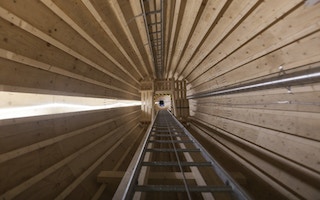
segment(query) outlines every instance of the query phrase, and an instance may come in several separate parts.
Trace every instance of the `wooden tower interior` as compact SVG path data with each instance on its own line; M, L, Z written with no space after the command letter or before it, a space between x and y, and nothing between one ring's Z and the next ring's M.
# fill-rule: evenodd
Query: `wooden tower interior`
M116 194L127 174L134 158L158 114L170 110L162 116L174 116L243 190L250 198L259 200L282 199L297 199L319 200L320 195L320 0L109 0L0 0L0 200L78 199L117 199ZM213 182L215 176L204 171L199 179L199 171L179 166L187 172L182 175L173 170L167 173L159 171L152 173L144 171L151 178L150 184L179 182L186 179L190 182ZM172 194L141 195L135 199L186 199L185 194L177 192ZM233 199L219 194L207 195L202 194L187 196L193 199ZM30 113L48 102L57 106L34 114ZM130 106L107 107L111 104L118 105L122 102L136 102ZM75 104L84 106L85 110L78 110L70 105L71 99ZM180 156L172 154L158 155L162 159ZM92 110L86 108L97 104L106 106ZM12 116L18 110L24 115L19 117ZM190 157L186 156L181 162L190 161ZM59 107L69 103L69 109ZM26 107L33 107L27 111L22 109Z

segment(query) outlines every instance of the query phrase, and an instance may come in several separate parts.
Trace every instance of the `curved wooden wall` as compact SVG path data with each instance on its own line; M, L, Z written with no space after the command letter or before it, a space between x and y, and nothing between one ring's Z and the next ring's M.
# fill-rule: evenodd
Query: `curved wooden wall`
M0 2L0 90L11 91L140 100L141 81L154 79L155 73L139 0L32 0L28 1L4 0ZM187 81L187 96L249 83L254 80L262 81L267 77L280 77L296 72L307 74L311 70L319 72L320 56L320 3L311 4L300 0L170 0L164 1L165 15L163 24L165 32L164 57L164 78ZM320 93L319 80L312 83L242 92L189 100L190 110L190 128L211 143L212 148L219 148L287 198L292 199L315 199L320 196L319 146ZM0 194L20 199L31 198L41 194L43 198L61 198L78 199L81 195L85 199L92 197L99 187L95 179L96 171L113 166L121 153L104 154L125 134L129 134L120 146L111 152L122 152L121 147L144 131L139 125L140 107L125 108L55 115L1 122L0 129L0 174ZM159 0L149 0L150 7L157 7ZM94 131L89 128L102 123Z
M318 122L320 118L319 95L319 82L288 87L280 86L273 89L261 89L257 91L242 91L232 94L226 94L203 98L197 98L190 100L191 128L235 159L289 199L317 199L320 194L320 166L319 159L320 151L319 134L320 126ZM295 1L267 1L237 5L234 0L224 12L223 16L216 23L209 34L183 70L182 74L189 82L188 89L188 95L195 95L202 92L213 91L230 87L237 87L245 82L249 84L254 80L262 81L268 77L276 77L280 80L283 75L298 71L303 74L308 74L311 69L319 73L320 26L319 5L308 7L303 2ZM191 50L185 49L185 57Z

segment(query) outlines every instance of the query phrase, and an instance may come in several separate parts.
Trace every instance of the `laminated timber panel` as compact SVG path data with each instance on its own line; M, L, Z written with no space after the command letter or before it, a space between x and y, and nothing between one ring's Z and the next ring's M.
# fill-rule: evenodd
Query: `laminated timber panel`
M187 47L182 55L178 64L173 73L176 71L181 73L179 75L183 72L184 68L188 63L194 54L206 37L206 35L210 33L209 30L212 29L220 17L220 16L223 12L223 10L227 5L227 1L223 0L221 1L211 1L203 2L204 6L203 11L201 14L200 18L193 32L190 37L191 37L189 41L188 42ZM176 80L179 77L175 77Z
M320 136L318 132L320 125L316 123L319 121L320 114L318 113L299 112L287 111L263 110L258 110L250 108L239 108L233 107L233 108L221 106L217 107L207 106L198 105L198 113L202 113L211 115L235 121L249 124L266 128L276 130L280 132L285 132L292 135L305 137L306 138L317 140L320 140Z
M141 90L141 111L142 109L141 118L141 122L145 123L149 123L152 119L153 117L153 113L154 105L153 107L154 102L153 98L154 94L153 90Z
M174 7L174 6L176 2L174 1L169 1L166 3L164 3L164 8L165 10L163 19L165 24L164 31L165 29L164 36L164 42L165 40L163 47L164 45L164 56L163 60L164 66L164 77L168 76L166 70L168 66L167 64L169 53L169 44L170 44L172 39L171 39L170 35L172 28L173 20L170 20L173 18L174 14L173 12L175 8Z
M186 98L186 81L184 80L180 81L174 81L174 91L173 89L174 95L175 110L175 116L180 120L186 120L189 115L189 103L187 99Z
M126 136L123 141L121 137L119 141L120 144L115 148L114 152L118 153L113 153L108 156L108 162L103 162L92 171L90 176L87 176L83 182L77 186L67 198L72 199L77 199L84 193L83 188L88 188L92 191L97 192L97 183L92 181L92 177L97 177L100 172L106 170L115 170L115 172L123 170L126 170L141 140L143 135L147 130L140 128L135 128ZM109 182L106 186L107 186L105 192L102 192L101 199L111 199L119 184L121 179L118 180L113 182L113 181ZM97 179L95 181L99 182ZM91 192L91 197L93 196Z
M173 57L175 47L176 43L176 39L179 35L179 24L181 24L181 13L183 13L186 1L176 0L174 6L172 20L172 24L170 30L170 32L168 33L170 40L171 41L166 43L168 44L167 46L168 50L167 51L165 68L166 76L167 79L173 77L169 77L169 73L171 68L171 64Z
M174 74L176 70L176 68L184 51L188 39L193 32L191 31L197 17L198 13L200 10L203 3L203 1L201 0L188 0L190 1L186 1L186 3L183 14L179 32L180 37L177 37L175 47L170 66L168 71L169 75L169 77L173 77Z
M215 138L222 134L224 138L232 138L233 142L219 139L215 140L214 144L218 143L228 150L231 155L236 154L236 159L241 163L248 167L253 172L289 198L299 198L314 199L319 193L318 185L320 180L319 163L319 155L320 155L318 130L320 129L318 122L320 116L319 103L319 84L314 84L310 85L298 86L291 87L291 94L286 88L282 88L226 95L190 100L191 114L191 119L220 132L219 134L214 134L210 132L203 134ZM261 152L268 157L255 155L254 151ZM242 144L240 147L235 141ZM276 162L271 160L273 159L279 160Z
M282 66L285 70L290 69L320 61L320 55L318 50L320 46L319 40L320 20L318 13L320 5L309 8L302 6L296 9L295 12L291 13L282 20L275 24L256 38L240 48L231 55L217 64L212 66L207 72L194 81L192 83L193 88L197 88L198 91L213 88L222 87L226 85L247 80L272 73L279 72L279 66Z
M130 45L127 43L121 44L118 38L121 29L115 16L108 14L108 17L106 18L103 13L112 13L111 9L104 6L103 8L109 10L101 10L101 7L99 8L93 3L87 0L82 0L82 4L77 1L52 1L59 7L58 9L52 9L61 17L61 12L59 12L59 8L65 13L67 13L79 26L84 28L84 32L89 34L95 41L99 41L99 44L95 44L95 46L101 45L103 53L107 50L110 52L105 52L113 55L111 59L116 59L112 62L116 63L118 62L120 63L116 65L124 71L124 72L135 75L132 77L139 81L143 77L140 72L140 69L136 68L141 64L137 62L138 58L134 54L128 55L127 50L123 48ZM73 12L76 8L81 14L80 16L78 12ZM88 21L95 21L95 23L88 23ZM45 1L42 1L47 5L49 4ZM107 32L108 37L105 36ZM95 19L91 18L94 17Z
M297 138L288 134L260 127L245 123L227 119L198 112L195 117L200 119L217 127L231 133L236 136L243 139L255 144L261 147L285 157L306 167L310 168L318 173L319 168L318 159L319 151L318 142L306 139Z
M240 165L250 171L251 178L255 175L262 179L263 182L258 181L258 179L254 177L254 185L244 185L248 190L249 193L258 199L315 199L319 196L318 179L312 175L303 173L301 170L293 167L289 161L256 146L244 140L240 140L236 137L234 137L227 132L197 119L191 120L191 128L195 130L208 142L209 142L218 149L237 161L237 165ZM276 194L271 191L270 186L274 189L281 194ZM272 194L265 193L267 187ZM263 186L266 182L269 186ZM259 185L257 189L256 183Z
M138 57L140 69L138 70L142 73L145 73L143 77L144 77L149 74L149 77L152 77L153 71L151 68L152 65L145 64L148 63L148 55L144 54L146 53L144 45L146 44L142 43L138 28L136 24L137 23L129 23L132 22L133 18L137 17L139 16L134 16L132 9L129 2L125 0L110 0L112 1L108 1L108 4L112 10L114 12L117 19L120 23L121 28L124 32L126 37L121 40L123 40L128 41L130 45L127 46L133 49L133 56L134 54L137 58Z
M40 1L45 5L65 22L76 31L102 54L111 61L111 62L138 83L138 79L131 75L138 71L134 71L134 64L130 65L124 57L122 57L122 52L116 51L107 52L107 49L118 49L112 40L108 38L108 41L106 41L105 32L102 28L88 11L86 7L82 4L77 2L68 1L68 2L63 1L64 4L61 4L60 1L52 1ZM96 23L88 23L88 21L96 21ZM123 66L131 66L127 68L127 69ZM71 12L75 10L79 12ZM77 14L81 12L81 15ZM99 43L95 42L99 40ZM117 57L119 61L115 59Z
M216 46L220 43L233 31L234 27L237 27L242 20L246 17L248 12L249 12L258 4L262 1L242 0L236 0L230 3L230 1L222 11L221 9L221 14L219 15L216 23L210 30L210 31L204 39L192 57L187 63L184 68L179 74L179 78L183 77L186 78L186 76L194 70L194 67L198 65L210 52L214 50ZM188 49L185 53L188 54Z
M4 47L8 50L18 54L56 66L62 66L71 68L74 71L79 71L83 73L88 72L94 68L100 72L96 75L98 80L102 78L105 75L111 76L112 78L123 83L132 88L137 88L137 84L133 83L132 78L120 70L95 47L91 44L76 31L46 7L42 4L35 1L29 2L23 5L26 2L22 2L12 5L7 1L1 4L5 9L1 8L2 16L7 22L5 24L11 23L12 27L9 27L5 33L10 33L10 37L5 35L4 36L8 44ZM26 44L26 47L17 49L13 43L20 38L24 39L21 44ZM31 16L29 11L36 8L42 12L34 12ZM8 15L6 9L7 9L13 13ZM47 48L51 50L51 52L46 53ZM29 32L30 36L25 32L25 31ZM118 58L121 60L126 60L123 58ZM79 67L77 63L81 63Z
M137 28L141 38L142 43L144 44L148 44L149 42L146 28L145 24L144 19L143 17L135 17L136 25L137 23ZM145 52L147 53L148 61L147 65L149 65L150 66L152 71L153 77L154 79L156 76L155 71L155 67L153 61L153 55L152 50L149 45L144 45ZM133 13L133 16L139 16L142 12L142 10L141 5L134 1L131 1L129 2Z
M6 9L24 20L28 23L60 42L67 45L68 47L107 69L112 73L122 74L122 76L126 77L123 72L116 67L117 63L111 62L112 57L109 58L105 57L103 49L111 50L109 53L116 54L112 56L117 57L122 55L106 35L98 23L92 16L88 10L84 9L82 3L74 1L65 2L67 8L69 2L74 5L77 12L68 12L68 16L58 16L44 4L38 1L24 2L14 2L8 1L0 4ZM99 41L99 45L107 45L102 49L98 47L95 41ZM78 15L76 19L69 17L74 13ZM122 61L127 61L122 57L118 58ZM88 35L88 37L84 37L83 31ZM29 13L33 10L37 10L37 12ZM86 22L83 21L84 18L88 18ZM68 22L66 18L70 19ZM64 13L62 9L61 13ZM52 5L57 5L53 3Z
M184 73L184 77L188 79L189 82L191 82L200 75L209 69L213 65L217 63L223 59L227 57L233 52L254 38L258 35L264 30L269 28L272 24L280 20L283 16L292 11L292 10L303 1L280 1L273 0L269 1L264 1L245 14L244 18L238 26L233 27L232 32L211 51L212 45L210 42L210 51L202 52L206 55L205 59L200 60L193 65L194 70L190 75L190 71Z
M247 93L245 95L241 93L237 94L232 94L206 98L193 100L189 100L192 107L190 111L195 112L197 111L197 105L215 106L218 107L218 106L231 107L246 108L266 110L292 111L303 112L319 113L320 111L318 102L320 101L319 92L319 84L315 84L310 86L298 86L292 87L294 93L288 93L288 90L284 88L280 88L266 91L258 91Z
M69 74L68 72L60 70L59 68L46 70L39 69L39 62L37 67L33 67L4 59L0 58L1 65L0 72L0 79L1 89L5 91L27 92L51 94L77 95L80 96L103 97L115 98L130 99L138 99L138 95L134 93L120 89L121 88L114 89L115 86L110 87L110 85L106 83L101 82L81 76L73 74L75 73Z
M118 149L121 145L120 141L126 142L126 140L141 132L142 129L137 125L140 113L139 107L134 107L95 111L91 111L68 114L51 115L43 118L33 117L22 120L12 121L10 126L9 124L0 127L8 132L1 131L1 147L9 146L6 150L0 154L1 161L0 165L1 177L0 185L2 197L9 199L15 197L18 199L35 198L47 198L51 199L71 185L73 187L66 193L70 194L84 180L94 182L89 184L88 188L83 191L84 196L92 196L99 187L95 184L95 178L97 174L93 173L96 167L107 170L116 164L124 148ZM10 146L9 145L16 142L21 145ZM81 174L81 181L76 181ZM112 155L112 159L109 159L108 155ZM20 138L25 135L24 139Z
M86 131L92 130L107 125L112 128L119 126L118 122L121 118L130 116L131 115L139 114L140 111L136 107L132 108L113 109L102 111L95 111L79 112L44 116L25 118L10 120L3 120L0 127L1 133L1 153L6 155L1 155L1 162L5 161L9 158L13 158L17 156L21 156L24 153L38 149L44 146L68 139L82 134ZM15 153L9 156L8 151L16 151ZM80 125L78 121L82 121ZM16 127L18 123L19 127ZM40 144L41 141L44 144ZM66 150L70 147L66 147Z

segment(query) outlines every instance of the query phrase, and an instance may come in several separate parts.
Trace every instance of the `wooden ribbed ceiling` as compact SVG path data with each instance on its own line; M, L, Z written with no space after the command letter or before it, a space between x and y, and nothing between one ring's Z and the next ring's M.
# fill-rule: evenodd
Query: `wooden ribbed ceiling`
M1 46L0 53L1 59L14 65L20 64L70 78L76 82L68 84L74 85L74 89L67 90L60 85L53 88L41 86L45 83L31 83L28 87L24 82L20 86L71 93L77 93L96 96L108 96L129 99L139 99L140 82L147 79L164 78L187 79L189 92L210 90L276 72L281 64L286 69L308 64L308 62L293 64L298 56L287 52L291 51L290 45L308 46L307 41L301 45L301 40L311 35L318 37L319 24L315 23L319 20L318 11L319 5L306 6L303 0L288 0L284 1L270 0L266 1L254 0L215 1L211 0L176 0L172 1L160 0L133 0L129 1L123 0L76 0L72 1L56 0L23 1L15 0L5 0L0 2L1 26ZM81 81L85 86L82 90L76 89L77 81ZM149 45L159 43L158 49ZM237 77L240 73L247 76ZM299 16L306 18L301 21ZM313 56L314 51L307 55ZM253 72L256 68L260 72Z

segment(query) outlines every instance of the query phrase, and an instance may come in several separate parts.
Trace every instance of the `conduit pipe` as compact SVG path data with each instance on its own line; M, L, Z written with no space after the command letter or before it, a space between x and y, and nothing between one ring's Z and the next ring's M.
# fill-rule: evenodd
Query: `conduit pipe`
M235 93L244 92L261 89L262 88L267 89L281 87L286 87L288 90L288 92L291 92L290 87L294 85L308 84L318 82L320 82L320 73L318 68L317 72L309 73L310 74L293 73L294 74L284 76L280 76L281 79L277 78L277 79L274 78L262 81L256 82L252 84L247 84L236 87L232 87L225 89L205 92L193 94L194 95L189 95L188 94L187 99L192 99L203 98L213 96L223 95L231 93Z

